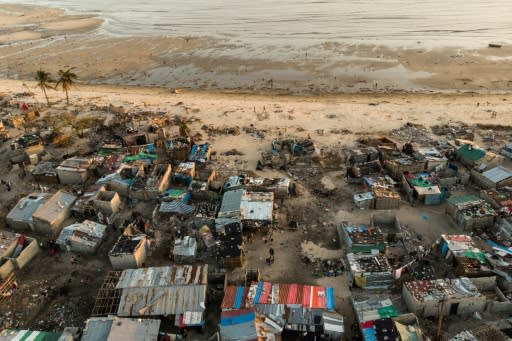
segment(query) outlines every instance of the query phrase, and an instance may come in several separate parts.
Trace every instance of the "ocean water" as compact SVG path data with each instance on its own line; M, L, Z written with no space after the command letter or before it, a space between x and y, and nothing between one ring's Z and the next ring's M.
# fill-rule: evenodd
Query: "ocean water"
M302 46L327 42L335 42L353 44L375 44L391 46L448 46L471 47L485 46L490 42L507 44L512 42L512 0L256 0L122 0L23 0L15 3L64 8L72 13L94 13L105 20L98 32L118 36L145 36L212 37L253 44ZM0 0L1 3L14 1Z

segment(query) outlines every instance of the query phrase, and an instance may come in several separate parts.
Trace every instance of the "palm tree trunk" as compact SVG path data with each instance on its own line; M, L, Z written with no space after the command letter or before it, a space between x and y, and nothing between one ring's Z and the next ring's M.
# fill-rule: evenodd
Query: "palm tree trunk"
M69 106L69 101L68 90L67 89L65 90L66 96L66 101Z
M43 88L43 90L45 97L47 101L48 106L50 106L49 97L48 99L47 93L45 88Z

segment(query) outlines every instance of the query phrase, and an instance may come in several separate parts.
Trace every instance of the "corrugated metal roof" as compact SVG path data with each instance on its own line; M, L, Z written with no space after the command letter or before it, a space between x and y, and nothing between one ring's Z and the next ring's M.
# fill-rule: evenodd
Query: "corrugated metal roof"
M75 243L87 245L93 247L102 241L106 231L106 225L101 224L88 220L86 220L81 223L77 223L64 227L55 243L64 246L70 242L72 247L74 242Z
M241 218L245 220L268 221L272 221L274 194L273 192L245 192L243 196L240 204L240 208Z
M33 214L33 218L37 218L45 221L52 222L67 208L68 208L73 204L77 197L68 193L62 191L58 191L46 202L37 209Z
M509 169L501 166L496 167L482 173L482 175L494 183L498 183L511 177L512 177L512 170Z
M195 210L194 206L188 205L180 201L176 200L175 201L167 202L162 202L159 209L159 212L164 213L173 213L187 215L191 215Z
M21 199L17 204L9 213L7 216L7 219L11 219L14 221L19 221L28 222L32 221L32 214L51 197L51 193L33 193Z
M128 269L123 271L116 287L117 289L130 288L146 288L159 287L174 286L194 284L207 284L208 265L185 265L181 266L175 265L176 266L154 267L135 269Z
M174 248L173 251L173 255L178 256L186 256L191 257L196 255L197 246L197 242L195 238L188 236L187 236L182 239L179 239L175 240Z
M91 318L86 321L86 324L81 341L106 341L111 329L113 321L111 318L104 318L98 317L100 318Z
M221 218L225 218L236 217L240 215L240 211L242 198L245 192L242 188L238 190L229 191L224 194L221 206L219 210L218 217Z
M255 320L255 312L251 309L240 309L242 310L224 311L221 314L220 331L222 341L248 341L257 340L256 328L254 320Z
M117 341L121 340L126 341L157 341L158 339L161 321L158 319L139 319L117 318L113 322L107 341Z
M117 314L120 316L166 316L170 315L183 314L187 312L203 312L205 309L206 291L207 285L188 285L182 286L127 288L123 289Z

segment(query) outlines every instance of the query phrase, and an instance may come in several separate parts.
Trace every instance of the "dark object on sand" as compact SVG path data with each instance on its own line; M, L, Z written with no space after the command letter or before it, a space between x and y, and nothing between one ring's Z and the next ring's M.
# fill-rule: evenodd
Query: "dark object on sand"
M488 44L488 47L491 48L500 48L503 46L500 44L495 44L492 43Z

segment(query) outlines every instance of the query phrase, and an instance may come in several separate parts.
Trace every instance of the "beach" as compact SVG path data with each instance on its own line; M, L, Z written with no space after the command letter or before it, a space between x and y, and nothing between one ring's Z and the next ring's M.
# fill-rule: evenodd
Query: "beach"
M60 9L0 4L1 27L0 44L0 78L31 80L39 68L55 73L60 69L74 67L82 82L88 84L124 84L137 86L242 91L272 91L289 94L360 92L435 92L458 93L464 92L495 93L509 92L512 86L512 46L506 44L499 48L490 48L481 41L477 44L468 44L467 48L451 47L450 42L437 46L419 43L415 46L406 41L402 46L389 44L375 45L364 39L357 43L337 39L312 41L305 45L283 41L281 45L270 45L206 35L116 35L105 32L103 19L93 14L71 14Z
M77 112L82 117L99 114L97 107L122 107L124 112L160 112L186 118L190 129L201 134L200 140L214 144L217 152L221 154L235 148L242 153L243 169L254 170L261 154L274 138L285 136L312 137L318 145L327 150L338 150L355 144L363 136L386 135L409 122L427 127L453 123L471 125L489 125L512 126L512 113L510 109L512 94L483 95L479 94L417 94L407 93L385 94L327 94L311 96L285 95L268 92L250 93L203 90L172 90L164 88L100 85L79 85L70 91L70 105L66 104L64 92L58 91L48 91L51 106L49 113ZM34 82L23 82L15 80L3 80L0 84L0 93L25 93L29 89L34 92L34 96L19 99L31 105L45 106L45 98ZM206 126L221 131L236 128L263 131L264 139L254 134L237 135L220 133L207 134ZM79 153L83 146L78 140L74 147ZM109 115L107 121L115 120L116 115Z

